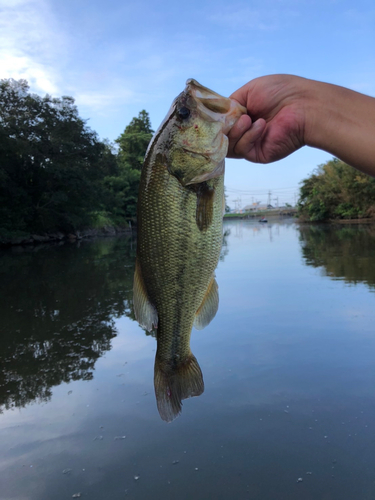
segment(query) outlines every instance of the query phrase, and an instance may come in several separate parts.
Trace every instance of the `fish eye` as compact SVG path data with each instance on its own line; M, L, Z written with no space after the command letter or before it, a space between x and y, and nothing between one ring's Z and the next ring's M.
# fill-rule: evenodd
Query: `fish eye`
M190 111L189 109L185 107L182 107L178 109L178 114L180 118L184 120L188 118L190 115Z

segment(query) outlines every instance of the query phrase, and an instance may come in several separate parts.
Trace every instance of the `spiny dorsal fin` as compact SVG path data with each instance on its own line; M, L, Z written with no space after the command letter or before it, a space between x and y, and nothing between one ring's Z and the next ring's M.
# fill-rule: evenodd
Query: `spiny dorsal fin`
M198 330L205 328L212 320L215 316L217 312L219 304L218 286L214 276L213 276L202 302L198 310L197 310L194 322L194 327Z
M158 410L162 419L167 422L172 422L181 413L182 405L182 400L192 397L201 395L204 390L203 376L199 365L194 355L190 353L189 357L175 366L174 368L165 366L156 354L154 372L154 386Z
M136 319L142 327L149 331L158 326L158 316L155 308L149 300L146 288L144 283L138 258L137 257L135 268L133 290L133 299L134 311Z

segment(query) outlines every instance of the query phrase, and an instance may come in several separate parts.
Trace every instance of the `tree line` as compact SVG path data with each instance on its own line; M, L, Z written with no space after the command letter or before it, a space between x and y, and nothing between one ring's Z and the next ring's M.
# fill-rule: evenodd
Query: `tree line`
M302 180L300 191L300 196L298 204L300 218L310 221L319 221L331 219L352 219L371 218L375 216L375 179L355 169L338 159L335 158L318 167L309 178Z
M60 231L66 233L89 227L99 227L105 225L122 226L135 217L140 173L145 152L153 133L148 113L143 110L130 123L116 140L115 145L101 140L80 116L72 97L54 98L48 95L44 97L31 93L26 80L2 79L0 83L0 241L18 234L34 233L39 234Z
M0 243L18 235L60 232L67 233L86 228L99 228L105 226L126 226L129 220L135 219L140 174L145 153L153 133L148 113L144 110L127 125L123 133L115 140L115 144L100 140L98 136L79 115L73 97L54 98L48 95L41 97L31 92L26 80L0 79ZM375 179L361 173L337 159L333 159L316 169L310 177L302 181L298 206L300 217L305 220L318 221L329 219L347 219L371 217L375 216Z

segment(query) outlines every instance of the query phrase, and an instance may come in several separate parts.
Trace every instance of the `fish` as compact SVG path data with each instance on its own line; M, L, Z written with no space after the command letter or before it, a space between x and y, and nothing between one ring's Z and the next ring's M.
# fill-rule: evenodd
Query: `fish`
M195 79L188 79L184 90L175 98L168 113L156 132L147 149L141 174L137 207L137 247L133 291L134 317L145 330L156 332L157 345L154 369L154 387L158 410L162 419L171 423L181 412L182 400L203 394L204 388L203 376L199 365L190 348L190 338L193 326L199 330L208 325L217 312L219 302L218 287L214 273L219 259L222 242L222 223L225 204L224 197L224 181L225 159L228 148L228 132L240 116L246 113L246 109L234 100L222 96L200 84Z

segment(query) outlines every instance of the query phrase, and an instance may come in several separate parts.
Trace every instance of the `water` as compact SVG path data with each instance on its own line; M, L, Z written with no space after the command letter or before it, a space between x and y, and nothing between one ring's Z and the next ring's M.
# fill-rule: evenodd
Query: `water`
M126 237L25 250L15 249L0 253L0 473L0 499L69 499L74 495L92 499L186 499L343 500L375 498L375 306L375 229L371 226L299 226L291 221L262 225L255 222L237 221L225 223L225 243L217 272L220 297L220 309L211 324L203 331L192 331L192 349L201 367L205 382L205 394L184 402L182 415L170 425L161 420L157 411L153 386L153 366L156 342L133 321L131 290L136 241Z

